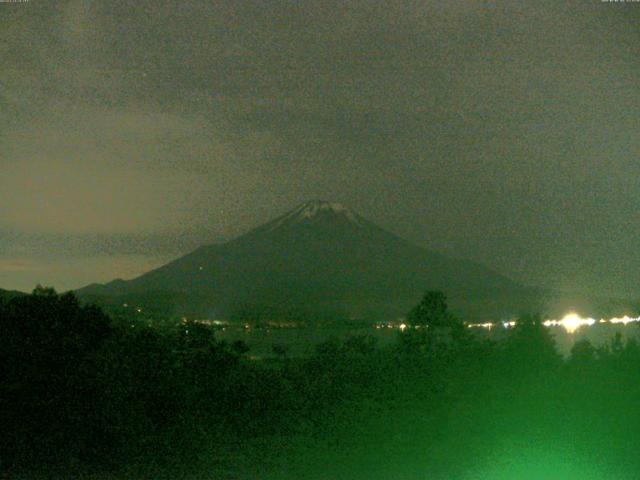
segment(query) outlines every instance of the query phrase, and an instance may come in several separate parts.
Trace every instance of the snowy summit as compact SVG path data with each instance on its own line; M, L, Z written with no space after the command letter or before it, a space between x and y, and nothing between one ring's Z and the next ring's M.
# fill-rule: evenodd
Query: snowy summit
M305 218L311 218L323 211L330 211L339 214L348 214L352 213L343 205L335 202L317 201L311 201L305 203L293 211L296 212L298 217Z
M275 229L285 224L299 223L306 220L312 219L323 214L331 214L345 218L350 222L358 226L363 226L363 221L359 216L340 203L316 200L303 203L291 211L275 221L270 230Z

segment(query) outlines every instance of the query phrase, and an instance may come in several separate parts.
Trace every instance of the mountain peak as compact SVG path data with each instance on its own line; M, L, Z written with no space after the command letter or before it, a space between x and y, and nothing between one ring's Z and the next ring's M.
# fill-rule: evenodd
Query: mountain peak
M345 206L340 203L320 200L314 200L303 203L293 211L298 211L301 216L305 218L309 218L314 216L323 211L327 211L339 214L346 213L351 213Z
M130 281L115 281L106 285L89 287L78 292L86 298L111 298L114 305L134 302L149 311L153 306L176 316L191 314L225 318L283 320L294 318L301 321L356 317L381 319L395 318L404 314L424 291L434 289L451 292L454 307L475 321L491 311L499 316L520 310L520 287L511 281L475 263L451 259L418 247L371 223L338 202L313 200L301 204L277 218L225 243L205 246ZM497 311L493 295L499 291L505 309Z
M359 227L365 225L363 219L342 204L337 202L332 202L321 200L312 200L303 203L284 215L274 221L268 230L274 230L284 225L296 224L311 220L323 216L333 216L347 221Z

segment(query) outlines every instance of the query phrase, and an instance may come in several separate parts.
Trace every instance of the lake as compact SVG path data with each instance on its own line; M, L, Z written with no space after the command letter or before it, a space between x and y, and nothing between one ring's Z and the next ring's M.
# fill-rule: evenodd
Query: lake
M369 335L377 339L379 346L389 345L396 341L400 331L397 325L390 328L373 325L369 327L345 328L246 328L239 326L231 326L217 332L216 338L230 342L237 340L243 340L250 348L249 356L262 358L274 356L273 349L274 345L285 347L289 356L302 356L312 353L317 344L332 338L344 339L350 336L359 335ZM571 332L561 325L548 326L556 341L559 352L565 356L569 354L575 342L586 338L596 347L601 346L613 340L614 336L619 332L625 341L630 338L638 338L640 334L640 329L637 323L622 324L600 323L596 322L592 325L583 325ZM504 337L509 330L500 324L494 324L493 328L472 328L473 332L482 337L498 340Z

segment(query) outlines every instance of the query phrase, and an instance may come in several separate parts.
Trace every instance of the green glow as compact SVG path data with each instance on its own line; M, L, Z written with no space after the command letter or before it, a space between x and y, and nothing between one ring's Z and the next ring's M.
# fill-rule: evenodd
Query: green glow
M582 458L574 453L566 450L556 451L552 449L547 450L540 448L527 451L515 450L503 452L500 458L493 458L485 469L480 469L475 473L469 476L467 480L621 480L629 477L602 467L596 463L596 459Z

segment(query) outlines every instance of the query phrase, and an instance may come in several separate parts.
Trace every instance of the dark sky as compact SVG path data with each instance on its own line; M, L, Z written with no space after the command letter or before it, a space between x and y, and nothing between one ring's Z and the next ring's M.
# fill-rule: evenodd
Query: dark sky
M144 1L31 0L0 5L0 287L30 290L38 281L64 289L120 277L129 278L201 244L230 238L306 200L318 198L342 202L370 220L421 245L452 255L473 258L527 283L640 296L640 69L640 4L593 1L385 1Z

